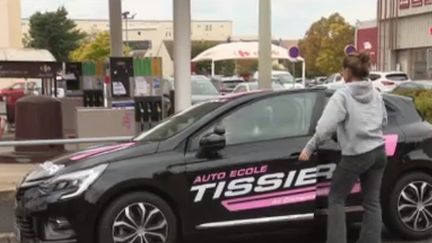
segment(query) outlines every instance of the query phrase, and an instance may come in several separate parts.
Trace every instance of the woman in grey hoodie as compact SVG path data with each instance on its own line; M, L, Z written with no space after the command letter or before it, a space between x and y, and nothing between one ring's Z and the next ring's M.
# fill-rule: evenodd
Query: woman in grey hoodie
M382 216L380 202L380 193L382 177L387 161L385 150L385 143L382 131L387 122L387 115L384 103L381 95L368 80L370 61L368 54L364 53L356 53L345 57L343 64L343 76L346 84L331 97L318 123L315 134L305 147L300 156L300 160L308 160L313 152L326 140L330 139L336 131L338 142L342 151L342 159L333 175L328 203L329 205L327 233L327 243L346 243L345 202L355 183L360 179L362 189L364 213L362 227L358 243L381 243Z

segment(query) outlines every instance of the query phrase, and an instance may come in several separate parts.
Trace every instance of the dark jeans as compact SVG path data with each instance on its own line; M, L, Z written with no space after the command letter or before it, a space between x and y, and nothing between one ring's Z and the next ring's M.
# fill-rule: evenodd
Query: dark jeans
M357 156L343 156L341 162L337 167L333 176L329 198L329 210L327 232L327 243L347 243L345 208L345 203L355 183L360 179L363 196L363 204L364 210L362 226L358 243L381 243L382 217L380 199L380 191L383 174L387 161L384 145L371 151Z

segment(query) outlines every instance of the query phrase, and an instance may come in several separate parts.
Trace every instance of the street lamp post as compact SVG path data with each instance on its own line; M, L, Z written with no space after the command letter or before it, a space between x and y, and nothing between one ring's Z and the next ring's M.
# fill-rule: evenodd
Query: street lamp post
M116 57L121 57L123 54L122 48L123 44L122 39L122 34L121 17L122 19L121 10L121 0L109 0L110 31L111 47L111 56Z
M136 14L130 15L132 14L128 11L126 11L122 13L123 18L125 21L125 35L126 45L129 46L129 42L128 31L129 31L128 26L128 22L129 20L133 20L135 18Z

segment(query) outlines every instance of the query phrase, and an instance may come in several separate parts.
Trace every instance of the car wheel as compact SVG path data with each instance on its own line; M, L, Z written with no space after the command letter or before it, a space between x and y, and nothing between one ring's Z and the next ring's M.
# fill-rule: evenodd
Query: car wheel
M169 205L164 200L153 194L144 192L135 192L121 197L115 200L104 212L99 225L98 238L100 243L174 243L177 239L177 222L176 217Z
M404 176L397 181L390 195L388 203L389 207L384 207L384 218L388 227L402 236L408 239L423 239L432 235L432 177L427 174L419 172L414 172Z

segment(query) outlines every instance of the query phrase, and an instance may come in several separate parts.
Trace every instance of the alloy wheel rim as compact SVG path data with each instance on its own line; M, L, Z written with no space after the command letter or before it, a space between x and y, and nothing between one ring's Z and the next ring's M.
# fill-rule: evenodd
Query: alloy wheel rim
M151 204L143 202L131 204L124 208L116 217L112 226L112 235L114 243L165 243L168 235L168 224L165 216L159 208Z
M401 221L405 226L411 230L418 232L423 232L432 229L432 186L430 183L423 181L416 181L411 183L404 187L400 193L398 201L398 211L399 217Z

